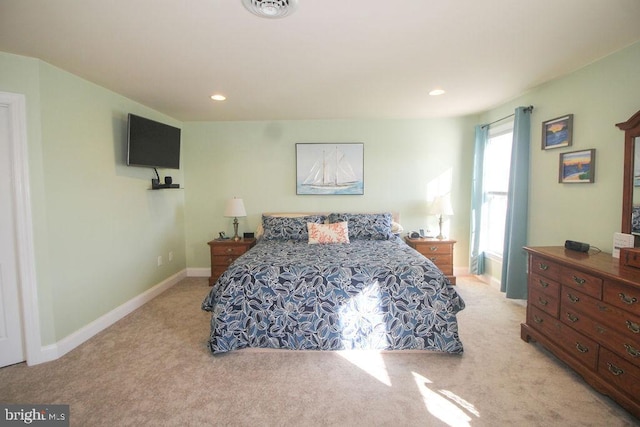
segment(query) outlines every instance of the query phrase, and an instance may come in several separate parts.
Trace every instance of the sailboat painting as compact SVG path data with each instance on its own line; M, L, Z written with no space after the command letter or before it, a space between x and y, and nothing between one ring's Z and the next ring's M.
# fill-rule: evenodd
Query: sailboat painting
M296 160L297 164L296 175L296 191L298 195L364 195L363 162L363 143L296 143Z

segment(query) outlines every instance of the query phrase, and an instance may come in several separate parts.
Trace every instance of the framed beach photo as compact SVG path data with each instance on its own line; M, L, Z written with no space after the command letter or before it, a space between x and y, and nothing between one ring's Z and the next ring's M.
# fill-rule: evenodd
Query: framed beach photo
M560 154L559 175L559 183L593 183L595 176L595 148L586 150L563 153Z
M572 142L573 114L569 114L564 116L549 120L542 123L542 149L546 150L550 149L570 146Z
M363 143L296 143L296 194L301 195L364 195L363 154Z

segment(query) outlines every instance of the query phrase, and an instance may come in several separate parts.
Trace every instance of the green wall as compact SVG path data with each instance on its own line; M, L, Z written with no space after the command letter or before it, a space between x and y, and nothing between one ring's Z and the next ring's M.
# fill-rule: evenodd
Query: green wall
M482 122L489 122L510 113L519 105L535 105L532 117L530 187L529 202L529 226L528 237L529 245L563 245L567 239L587 242L607 252L611 252L613 233L620 231L621 221L623 148L624 134L614 124L625 121L640 109L640 42L631 46L571 74L538 87L522 96L483 115ZM596 148L595 184L558 184L559 153L588 149ZM546 150L541 149L541 122L566 114L574 114L573 145L565 148Z
M387 211L398 212L405 231L430 228L436 230L435 218L427 214L427 193L451 191L454 215L446 225L447 234L460 241L456 246L455 264L465 266L467 262L469 225L468 216L470 183L468 177L472 161L473 127L475 120L464 118L417 120L358 120L243 122L185 122L184 133L185 140L186 226L187 265L194 268L205 268L210 266L207 242L217 236L218 231L232 232L232 219L222 217L226 200L234 196L243 197L248 216L240 220L239 232L254 231L260 222L262 212L286 211L291 212L328 211L374 212ZM320 196L296 195L295 182L296 167L295 144L306 142L364 142L364 158L365 194L361 196Z
M38 60L0 53L0 91L26 94L31 201L34 225L34 240L42 345L54 343L83 327L172 275L186 268L184 225L184 190L149 191L152 169L127 167L125 163L127 113L131 112L182 127L181 123L87 81ZM180 183L184 178L181 171L169 171ZM164 265L157 267L157 258L163 255ZM173 251L173 262L168 262L168 251Z

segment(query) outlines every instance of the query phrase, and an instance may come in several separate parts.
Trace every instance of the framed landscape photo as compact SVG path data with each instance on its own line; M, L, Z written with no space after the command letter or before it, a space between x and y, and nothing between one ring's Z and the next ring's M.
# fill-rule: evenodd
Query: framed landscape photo
M584 150L564 153L560 153L559 178L559 183L593 183L595 176L595 149Z
M296 143L296 194L301 195L364 195L363 154L363 143Z
M572 142L573 114L569 114L564 116L549 120L542 123L542 149L546 150L550 149L570 146Z

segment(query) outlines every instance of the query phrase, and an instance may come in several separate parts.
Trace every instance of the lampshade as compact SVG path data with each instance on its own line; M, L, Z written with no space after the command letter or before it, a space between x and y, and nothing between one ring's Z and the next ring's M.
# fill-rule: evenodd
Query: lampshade
M234 197L233 199L228 200L225 208L224 215L226 217L246 217L246 211L243 203L243 199Z
M429 209L429 213L433 215L437 215L452 216L454 213L451 205L450 198L447 194L442 196L436 197L430 205Z

